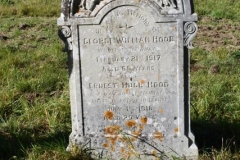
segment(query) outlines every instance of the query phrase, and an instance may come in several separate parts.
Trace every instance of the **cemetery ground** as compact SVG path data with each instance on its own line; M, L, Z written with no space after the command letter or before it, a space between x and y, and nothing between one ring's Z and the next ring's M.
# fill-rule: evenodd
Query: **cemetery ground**
M69 153L65 151L68 141L68 137L71 131L69 94L67 66L67 57L66 53L61 52L63 45L57 34L57 29L56 21L60 13L60 0L45 1L35 0L28 0L24 1L16 0L0 0L0 89L0 160L15 159L64 159L90 159L91 148L84 147ZM191 50L191 126L199 149L200 159L204 160L209 159L219 160L240 159L240 62L240 2L233 0L194 0L195 7L199 17L198 25L199 29L197 36L194 41L195 49Z

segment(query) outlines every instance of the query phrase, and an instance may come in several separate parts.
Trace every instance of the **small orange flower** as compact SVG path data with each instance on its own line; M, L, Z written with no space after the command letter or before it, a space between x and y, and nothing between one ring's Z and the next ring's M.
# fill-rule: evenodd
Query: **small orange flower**
M114 135L113 137L107 138L111 143L113 145L114 145L118 137L119 136Z
M125 92L126 90L126 93L129 93L130 89L128 88L126 88Z
M105 144L104 142L102 146L105 148L107 148L109 146L107 142Z
M113 151L114 153L115 149L114 146L111 146L111 151Z
M123 153L125 152L125 148L121 147L121 151L120 149L121 153Z
M163 109L159 109L159 113L163 114L161 113L163 113Z
M138 131L134 131L130 132L135 136L138 137L140 135L141 131L142 130L136 130Z
M118 134L118 133L120 130L121 129L120 126L114 125L116 126L107 126L105 129L105 134Z
M154 150L152 151L152 155L157 156L157 152L158 151Z
M111 126L107 126L105 129L105 134L113 134L114 132L114 128Z
M174 132L179 132L179 128L177 127L175 127Z
M140 124L138 127L139 130L142 131L144 127L144 125Z
M126 122L126 126L130 128L134 127L135 125L136 127L136 121L134 120L129 120L127 121Z
M114 113L111 111L108 110L104 112L104 117L109 120L112 120L114 116Z
M141 117L141 122L144 126L147 122L148 118L144 116L145 117Z
M141 80L140 83L141 84L145 84L146 81L145 80Z
M156 131L154 134L154 138L159 139L162 143L163 138L163 134L160 132Z
M129 141L133 142L137 139L133 137L129 139L131 140Z

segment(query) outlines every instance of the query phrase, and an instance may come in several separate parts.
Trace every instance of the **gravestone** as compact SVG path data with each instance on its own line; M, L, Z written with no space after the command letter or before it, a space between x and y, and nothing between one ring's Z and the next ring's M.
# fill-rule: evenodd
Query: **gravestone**
M198 151L190 129L189 100L189 49L193 48L191 42L197 31L197 16L193 10L193 2L188 0L83 0L62 0L62 13L58 20L59 34L65 44L65 51L68 52L70 79L70 92L72 128L68 150L70 151L77 147L87 146L93 149L93 156L112 159L153 159L160 157L168 159L173 156L178 157L184 157L188 159L197 159Z

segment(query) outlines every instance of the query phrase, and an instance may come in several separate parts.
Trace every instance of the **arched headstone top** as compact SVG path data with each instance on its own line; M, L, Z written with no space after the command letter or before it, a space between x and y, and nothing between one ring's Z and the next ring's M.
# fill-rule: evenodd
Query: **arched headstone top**
M61 15L58 21L59 25L64 24L66 24L72 20L81 19L86 19L83 21L97 21L93 19L99 16L99 18L104 16L104 14L117 7L125 6L129 5L138 7L142 7L142 8L147 10L148 8L154 12L156 12L152 14L156 16L160 19L168 19L170 20L182 18L183 19L187 19L192 21L196 21L198 17L194 13L194 12L191 0L62 0L61 7ZM85 20L88 19L90 20Z

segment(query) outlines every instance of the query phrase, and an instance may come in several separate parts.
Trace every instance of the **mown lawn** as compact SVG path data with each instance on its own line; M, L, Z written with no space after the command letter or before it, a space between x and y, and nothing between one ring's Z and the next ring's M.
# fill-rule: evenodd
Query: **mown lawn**
M87 159L89 152L86 152L88 148L72 153L65 152L65 149L68 144L68 137L71 131L67 63L67 55L62 52L63 44L58 37L56 21L60 13L60 6L61 0L0 0L0 88L0 160L15 159L58 159ZM217 160L240 159L240 75L240 1L236 0L195 0L195 7L196 11L199 15L199 29L198 34L194 41L195 49L191 51L191 110L192 130L196 139L200 154L200 159L215 159Z

